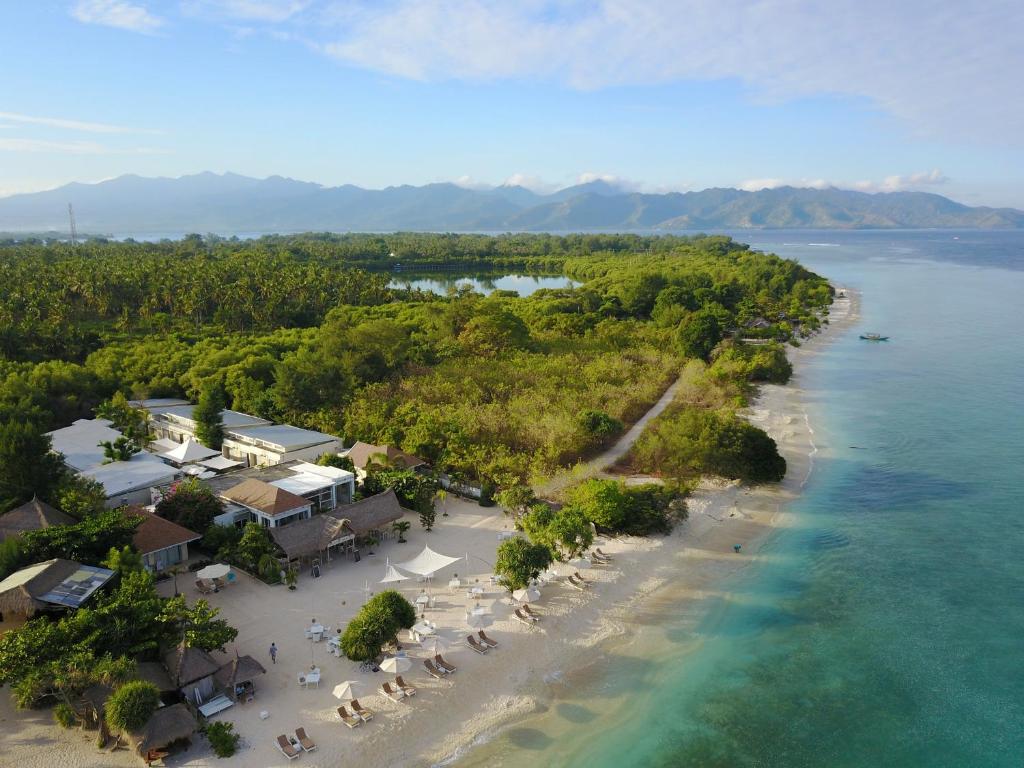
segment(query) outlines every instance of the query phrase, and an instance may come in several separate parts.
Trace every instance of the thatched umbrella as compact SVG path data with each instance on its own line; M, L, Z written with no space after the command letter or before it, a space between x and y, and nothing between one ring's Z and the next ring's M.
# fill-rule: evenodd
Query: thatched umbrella
M174 742L190 738L198 729L198 724L195 718L182 702L171 706L163 707L156 710L142 729L131 734L131 741L138 753L145 759L148 754L165 748Z

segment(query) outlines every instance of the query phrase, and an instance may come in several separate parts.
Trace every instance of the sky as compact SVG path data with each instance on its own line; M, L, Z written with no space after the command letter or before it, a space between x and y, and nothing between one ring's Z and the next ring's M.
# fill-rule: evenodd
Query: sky
M711 187L834 186L873 192L911 189L936 192L968 204L1024 207L1024 1L1011 0L567 0L37 0L0 3L0 195L51 188L72 181L93 182L125 174L176 176L208 170L369 187L451 181L470 187L512 183L546 191L601 177L640 191L685 191Z

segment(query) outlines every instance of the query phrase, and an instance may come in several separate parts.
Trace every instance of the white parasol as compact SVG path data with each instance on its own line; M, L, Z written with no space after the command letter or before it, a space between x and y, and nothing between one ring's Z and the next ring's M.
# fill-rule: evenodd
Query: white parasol
M484 612L471 611L467 611L465 620L467 625L474 629L480 629L490 626L493 622L492 616Z
M586 569L591 567L591 561L585 557L581 556L569 561L569 564L573 567L579 569Z
M532 588L520 589L512 593L512 598L521 603L526 603L535 602L540 599L541 595L539 591L535 588L531 587Z
M411 661L405 657L396 657L392 656L384 659L380 664L380 668L384 671L393 674L399 674L411 668Z
M197 579L209 579L224 578L231 570L231 566L224 564L212 564L196 572Z
M333 690L333 695L340 700L349 700L357 698L361 693L364 687L363 683L359 681L348 680L337 685Z

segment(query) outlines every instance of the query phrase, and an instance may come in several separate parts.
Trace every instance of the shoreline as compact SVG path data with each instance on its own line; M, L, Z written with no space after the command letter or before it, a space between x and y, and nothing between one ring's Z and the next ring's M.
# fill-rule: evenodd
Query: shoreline
M631 589L618 584L600 594L602 603L614 603L601 628L563 654L554 656L551 670L518 691L500 710L492 700L487 716L446 739L440 747L427 752L428 762L407 765L448 766L489 762L478 753L503 733L553 709L554 701L594 676L594 668L619 647L628 644L636 633L629 619L657 611L658 604L686 604L687 620L696 625L710 610L709 599L724 596L718 588L721 582L757 562L761 545L772 533L785 526L784 518L788 505L797 499L813 473L815 456L819 453L811 421L803 402L800 377L809 361L826 345L832 343L859 318L859 293L846 288L847 300L835 299L827 326L800 347L788 350L795 374L786 385L765 384L743 416L770 433L787 461L787 477L776 486L743 487L738 481L704 480L688 500L689 518L647 550L647 562L631 564L629 571L638 581ZM730 549L735 542L743 546L739 558ZM698 641L684 652L688 656L700 646ZM632 544L646 540L625 537ZM704 565L699 569L691 567L698 562Z
M451 630L452 652L444 655L460 667L451 680L433 681L414 671L406 678L420 690L412 703L394 704L371 692L361 699L379 715L365 727L349 732L337 719L331 687L347 677L358 677L354 664L323 660L327 676L321 693L297 689L292 675L299 658L315 651L304 641L291 641L281 625L298 626L333 600L334 619L344 620L359 604L365 579L378 579L384 555L412 554L424 543L453 551L484 551L510 523L503 514L467 503L449 501L451 516L430 539L414 527L406 550L386 550L358 564L348 563L317 581L304 580L296 597L240 584L210 599L247 639L236 648L263 661L271 638L282 648L282 657L259 684L258 706L229 709L228 716L244 738L239 752L232 758L216 759L206 747L194 747L167 760L167 765L212 768L292 765L270 744L273 736L302 724L320 747L295 763L308 766L357 765L409 767L486 764L486 744L518 724L557 709L553 704L599 674L609 655L637 640L642 626L653 622L661 604L681 608L688 626L696 627L722 597L725 580L760 559L761 544L785 523L785 507L799 495L810 477L818 449L800 381L808 360L856 320L859 295L847 289L848 299L833 302L829 323L818 335L789 351L795 374L788 385L764 385L744 415L775 438L788 464L787 476L779 485L747 488L736 482L705 481L689 500L689 518L663 538L620 537L596 544L613 557L611 565L591 568L583 575L595 585L584 594L559 583L545 587L537 610L544 616L539 627L526 628L512 621L507 599L494 595L494 625L487 630L501 645L484 658L467 650L462 629ZM141 765L133 752L97 752L94 732L59 729L48 711L16 711L8 691L0 699L0 753L23 768L47 768L55 762L73 768ZM442 627L462 627L463 605L458 594L437 592L438 606L430 615ZM688 654L700 646L699 633L692 633L681 651ZM272 713L265 723L256 716L263 707ZM488 572L461 574L482 581ZM731 550L734 543L743 545L740 556ZM612 701L611 706L628 707L628 701ZM338 593L342 583L351 591Z

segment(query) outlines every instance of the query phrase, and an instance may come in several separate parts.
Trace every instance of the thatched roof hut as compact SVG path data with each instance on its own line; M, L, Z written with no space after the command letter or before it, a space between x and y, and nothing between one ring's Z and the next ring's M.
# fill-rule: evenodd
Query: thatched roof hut
M250 655L241 656L237 655L222 666L215 675L215 680L222 688L226 690L232 699L236 699L236 687L247 683L251 684L256 677L266 673L265 668Z
M0 583L0 614L13 614L30 617L40 611L55 607L55 600L42 599L50 595L70 577L83 568L78 562L58 558L29 566L12 573Z
M371 531L380 530L403 517L405 513L401 507L393 489L389 489L381 493L350 504L340 506L330 513L334 516L346 518L348 527L355 535L363 535Z
M73 524L77 521L34 496L31 501L13 509L0 516L0 541L31 531L41 530L53 526Z
M158 662L138 662L136 666L136 674L137 678L153 684L163 693L174 691L175 687L163 665Z
M140 756L145 759L149 753L162 750L174 742L191 738L198 729L198 723L185 704L179 703L171 706L163 707L156 710L142 729L131 734L131 742Z
M171 682L176 690L190 684L215 674L220 666L206 650L180 645L165 656L164 664Z
M275 542L286 554L289 559L315 556L328 549L331 545L353 537L345 528L346 520L329 514L325 514L294 522L286 526L268 529Z

